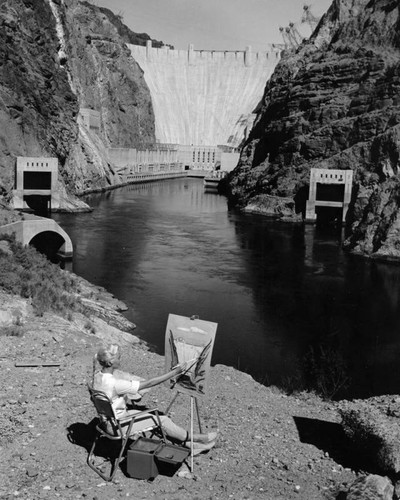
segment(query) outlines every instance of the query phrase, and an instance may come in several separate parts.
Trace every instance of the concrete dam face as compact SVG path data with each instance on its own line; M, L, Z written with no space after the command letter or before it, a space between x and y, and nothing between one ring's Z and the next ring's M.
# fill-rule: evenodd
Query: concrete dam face
M280 48L271 45L269 50L265 52L252 53L250 47L243 51L230 52L226 51L199 51L190 46L188 50L172 50L166 47L160 49L152 48L149 44L145 47L133 45L129 45L132 55L144 72L144 77L150 90L155 116L155 128L157 142L184 145L205 145L209 146L226 145L237 147L245 137L246 131L250 129L254 119L253 111L262 97L265 85L280 59Z

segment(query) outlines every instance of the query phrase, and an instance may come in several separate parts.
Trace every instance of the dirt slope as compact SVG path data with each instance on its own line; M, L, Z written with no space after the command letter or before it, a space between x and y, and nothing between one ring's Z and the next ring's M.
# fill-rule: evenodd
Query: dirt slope
M209 394L201 404L203 427L220 429L218 444L209 454L195 457L194 475L185 477L159 476L152 482L134 480L125 476L122 470L117 471L115 483L107 484L86 465L87 449L91 441L95 412L88 397L86 382L91 375L93 354L102 342L96 334L108 335L108 330L91 320L92 331L97 329L97 334L91 333L83 319L75 316L71 322L47 312L41 319L32 315L23 300L2 295L2 311L12 304L24 310L24 337L2 336L0 359L0 454L0 498L8 499L15 498L32 499L47 498L108 500L130 497L137 499L153 498L160 499L254 499L259 498L273 500L333 498L344 484L352 482L357 474L351 470L349 451L344 444L335 404L323 402L311 395L287 396L272 388L267 388L255 382L250 376L219 364L212 368ZM150 352L140 342L124 348L123 367L146 377L163 372L163 357ZM172 397L170 388L163 386L151 391L146 397L145 404L165 409ZM189 424L190 409L188 397L181 395L173 406L171 417L184 426ZM14 363L28 361L60 362L60 367L17 367ZM189 471L184 464L179 472Z

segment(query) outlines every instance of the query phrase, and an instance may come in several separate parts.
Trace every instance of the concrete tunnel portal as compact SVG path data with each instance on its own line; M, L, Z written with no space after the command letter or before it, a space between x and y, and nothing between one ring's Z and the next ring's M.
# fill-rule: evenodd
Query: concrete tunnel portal
M44 254L52 261L60 260L66 260L72 258L73 252L73 247L72 242L69 236L54 220L28 214L24 214L25 220L19 221L0 227L0 234L4 234L15 235L15 240L24 245L30 245L34 247L40 252Z
M38 251L46 256L49 260L53 262L57 262L62 254L65 246L66 242L62 235L57 232L53 231L44 231L39 233L30 240L29 245L34 247Z

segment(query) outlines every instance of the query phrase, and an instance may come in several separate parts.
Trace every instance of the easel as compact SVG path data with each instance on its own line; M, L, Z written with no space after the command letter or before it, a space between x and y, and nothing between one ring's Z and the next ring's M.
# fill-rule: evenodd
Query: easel
M198 399L194 396L190 395L190 422L191 444L191 460L190 469L193 473L193 443L194 421L194 407L196 408L196 412L199 429L200 433L202 433L202 427L200 417ZM173 397L167 408L165 412L167 416L172 406L181 392L178 390Z
M190 468L193 473L193 466L194 448L193 444L194 414L195 408L200 432L202 434L202 427L200 417L197 395L202 395L206 393L206 379L210 364L213 345L217 327L217 323L202 320L196 315L187 317L169 314L166 330L165 341L165 351L166 371L169 371L178 365L180 361L185 361L187 365L184 372L178 374L178 378L172 384L171 389L173 389L178 382L179 387L179 379L185 375L194 367L195 376L200 378L201 382L201 386L197 387L196 380L190 380L190 382L186 387L182 384L181 388L177 387L177 391L174 395L166 410L167 415L180 393L184 393L190 396L190 418L191 450L191 463Z

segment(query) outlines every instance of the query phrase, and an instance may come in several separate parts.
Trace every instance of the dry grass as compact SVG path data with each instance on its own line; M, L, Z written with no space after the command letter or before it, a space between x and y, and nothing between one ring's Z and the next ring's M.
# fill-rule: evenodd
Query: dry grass
M47 311L59 312L65 315L74 310L80 310L79 287L78 282L74 276L62 270L56 265L47 260L45 256L37 252L33 247L23 246L10 237L6 236L0 236L0 240L7 240L12 254L0 251L0 286L4 291L30 299L36 314L41 315Z

